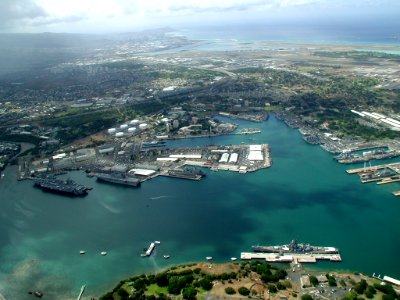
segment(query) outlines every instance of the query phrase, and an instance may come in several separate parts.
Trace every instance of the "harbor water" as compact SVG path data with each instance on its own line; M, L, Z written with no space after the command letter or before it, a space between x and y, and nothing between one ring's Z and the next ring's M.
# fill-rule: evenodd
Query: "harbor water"
M138 273L159 271L171 264L202 261L209 255L219 262L229 261L231 257L240 257L241 251L250 251L253 244L276 245L289 243L293 239L314 245L338 247L341 253L343 263L318 263L312 267L319 268L358 271L368 274L376 273L400 278L400 268L397 260L400 249L400 220L398 216L400 209L400 200L390 193L400 188L398 183L380 186L360 183L357 175L348 175L345 170L352 167L338 164L331 155L317 146L306 144L297 130L291 129L271 115L268 121L261 123L233 120L243 128L260 128L263 133L252 135L237 135L170 141L168 145L176 147L192 147L212 144L269 143L271 148L272 167L249 174L205 170L207 177L199 182L161 177L145 182L139 189L97 182L82 172L72 172L67 175L77 182L94 188L85 198L73 198L42 192L29 181L16 182L14 166L7 168L0 184L0 292L8 299L32 299L27 291L42 290L48 299L76 299L82 285L87 284L83 299L98 296L112 287L122 279ZM143 258L139 255L155 240L161 241L150 258ZM162 255L171 255L169 260L164 259ZM106 250L107 256L99 255ZM80 256L80 250L87 252Z

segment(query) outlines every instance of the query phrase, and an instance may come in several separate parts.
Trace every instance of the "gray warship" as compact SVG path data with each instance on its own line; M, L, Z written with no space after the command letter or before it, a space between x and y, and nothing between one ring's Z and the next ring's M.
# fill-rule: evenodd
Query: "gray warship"
M308 244L301 243L297 243L297 240L292 240L290 244L286 245L276 246L251 246L254 252L277 253L298 253L321 254L334 254L339 253L339 249L332 247L312 246Z
M34 178L34 186L39 188L44 191L72 196L83 196L87 195L89 188L78 184L71 180L72 179L62 180L58 179L52 176L53 177L48 177Z
M119 173L114 173L110 174L104 173L96 173L95 176L96 176L98 181L123 185L135 187L139 187L141 183L139 179L131 177L128 177L123 174Z
M204 172L198 169L194 168L185 168L183 169L173 169L168 171L168 176L173 177L185 179L198 180L199 180L205 177L206 175Z

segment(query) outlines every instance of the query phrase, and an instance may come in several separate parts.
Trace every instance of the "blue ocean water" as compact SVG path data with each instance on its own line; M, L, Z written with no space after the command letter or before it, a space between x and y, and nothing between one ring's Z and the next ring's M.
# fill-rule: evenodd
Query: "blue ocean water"
M142 272L155 272L172 264L201 261L208 255L221 262L250 249L253 244L277 245L287 243L292 239L316 245L339 247L344 262L318 264L313 267L358 271L370 274L376 272L400 278L397 258L400 248L400 222L398 216L400 201L390 193L400 188L398 183L381 186L360 183L358 177L349 175L344 171L351 166L340 165L332 159L332 155L315 146L306 144L297 130L290 129L272 116L267 122L258 124L235 120L242 127L260 127L263 133L249 136L226 136L170 141L172 146L197 146L214 144L269 143L273 162L271 168L248 174L206 171L208 177L198 182L167 178L158 178L145 183L137 189L98 183L81 172L70 172L70 178L94 188L87 197L75 199L47 193L32 187L32 183L28 181L16 182L13 168L7 168L5 177L0 181L0 292L8 299L31 299L26 291L38 289L43 290L49 299L76 299L81 285L87 284L86 297L97 296L111 288L121 279ZM140 253L154 240L162 241L154 256L148 259L141 258ZM163 254L172 255L169 260L162 259ZM108 251L108 256L101 256L100 251ZM79 250L86 250L86 255L79 255Z
M245 50L264 49L265 45L259 43L268 42L282 42L328 44L347 45L345 44L358 45L381 45L400 46L400 35L395 27L383 27L377 28L363 27L311 26L282 26L259 24L258 25L219 27L185 28L177 30L171 34L183 36L193 40L203 41L203 43L198 44L196 49L202 50L225 51L228 49L241 50Z

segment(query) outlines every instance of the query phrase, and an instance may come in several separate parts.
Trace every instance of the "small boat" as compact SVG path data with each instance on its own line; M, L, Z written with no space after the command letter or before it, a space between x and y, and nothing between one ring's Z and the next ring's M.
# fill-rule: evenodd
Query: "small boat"
M170 257L170 255L163 255L164 260L165 259L169 259Z
M82 255L86 253L86 251L82 250L78 253L80 253Z
M209 256L205 258L207 259L205 260L211 261L213 258Z
M43 297L43 293L39 291L34 291L36 292L28 292L28 293L33 295L37 297L38 298L42 298Z
M161 242L159 241L155 241L153 242L157 245L161 244Z
M231 261L236 261L238 259L235 257L231 257Z
M147 257L147 256L144 252L143 254L142 252L141 257Z
M102 256L108 255L106 254L108 253L104 251L100 253Z

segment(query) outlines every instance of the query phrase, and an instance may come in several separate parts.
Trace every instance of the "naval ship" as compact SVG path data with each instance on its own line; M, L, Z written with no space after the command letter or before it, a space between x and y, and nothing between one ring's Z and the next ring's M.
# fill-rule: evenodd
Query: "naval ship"
M136 178L128 177L121 173L115 173L111 174L103 173L96 173L95 176L96 176L98 181L106 182L111 183L135 187L139 187L140 185L140 180Z
M61 194L72 196L83 196L87 195L89 188L82 185L76 183L70 179L65 180L61 180L54 177L45 177L41 178L34 178L34 186L39 188L45 191Z
M312 246L308 244L298 243L293 239L290 244L286 245L276 246L252 246L253 252L280 253L298 253L319 254L336 254L340 252L337 248L331 247Z
M187 168L183 168L185 169L173 169L168 171L168 176L173 177L187 179L195 180L199 180L206 176L206 175L203 171L193 168L194 169Z

